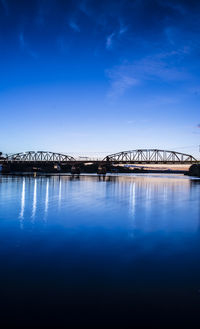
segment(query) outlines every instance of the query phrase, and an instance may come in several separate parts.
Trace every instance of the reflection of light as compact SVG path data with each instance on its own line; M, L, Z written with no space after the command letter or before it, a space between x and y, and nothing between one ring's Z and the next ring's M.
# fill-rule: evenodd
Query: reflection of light
M152 206L152 200L154 200L154 196L158 194L157 190L158 188L158 184L160 184L161 183L155 184L155 182L147 179L148 180L144 179L146 180L140 184L141 191L143 191L143 201L142 205L145 211L145 218L148 217L149 217L151 208Z
M35 216L36 210L37 196L37 181L35 178L34 185L33 200L32 215L31 217L34 218Z
M45 205L45 214L47 214L48 208L49 194L49 182L47 179L46 190Z
M130 184L130 200L129 198L130 206L129 204L130 208L131 215L134 215L135 213L135 207L136 201L135 197L136 198L135 183L136 182L134 182Z
M58 202L59 207L60 209L61 200L62 192L62 188L61 179L59 182L59 189Z
M22 190L21 199L21 210L19 216L19 217L22 221L24 217L25 201L25 178L23 178ZM21 229L23 226L21 221L21 223Z

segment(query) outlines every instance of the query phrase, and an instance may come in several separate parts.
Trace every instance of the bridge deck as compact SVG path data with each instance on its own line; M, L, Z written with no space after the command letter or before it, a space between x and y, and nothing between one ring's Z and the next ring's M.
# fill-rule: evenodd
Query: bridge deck
M115 160L111 161L101 160L85 160L61 161L43 161L45 160L37 161L25 161L19 160L21 161L13 160L0 160L1 165L2 164L9 164L13 163L20 164L32 164L30 165L54 163L65 165L70 164L68 165L78 164L76 165L85 164L89 164L89 163L106 165L113 164L111 165L126 164L174 164L179 165L188 164L194 164L199 162L197 161L149 161L128 161L118 160L120 161Z

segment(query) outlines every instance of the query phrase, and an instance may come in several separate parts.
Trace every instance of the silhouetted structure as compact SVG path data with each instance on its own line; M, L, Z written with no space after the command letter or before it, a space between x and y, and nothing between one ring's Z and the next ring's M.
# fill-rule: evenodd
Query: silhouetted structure
M200 164L194 164L189 168L189 172L188 175L193 176L200 177Z
M2 172L10 172L14 171L25 172L70 172L78 175L82 172L95 172L101 175L109 171L112 172L130 172L130 169L122 166L115 167L115 165L126 164L194 164L198 161L191 155L172 151L153 149L137 149L139 150L125 151L109 155L107 155L103 160L94 160L86 158L77 160L73 157L69 155L52 152L42 151L31 151L18 153L4 156L0 156L0 164L2 164ZM134 168L136 172L141 172L142 168Z
M103 160L104 161L118 163L162 163L166 164L169 163L186 164L196 162L198 161L191 155L178 152L165 150L151 149L136 149L138 150L124 151L106 156Z
M60 162L77 161L71 156L67 155L53 152L41 151L36 151L38 152L33 151L29 151L27 152L23 152L10 155L6 157L6 161L10 161L25 162L41 162L39 161L46 162Z

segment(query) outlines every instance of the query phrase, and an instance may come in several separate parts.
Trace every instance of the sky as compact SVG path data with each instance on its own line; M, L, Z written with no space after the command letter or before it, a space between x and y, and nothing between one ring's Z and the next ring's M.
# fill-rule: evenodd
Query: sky
M199 148L200 140L200 2L192 0L48 0L0 0L0 151L8 154L23 151L42 150L66 153L76 157L85 155L102 157L107 154L133 149L150 148L173 150L194 155L200 158Z

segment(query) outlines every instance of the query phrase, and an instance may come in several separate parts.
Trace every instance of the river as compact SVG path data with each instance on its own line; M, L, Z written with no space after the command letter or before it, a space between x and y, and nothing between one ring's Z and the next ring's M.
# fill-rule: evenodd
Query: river
M147 327L151 325L170 328L174 325L178 328L187 323L190 328L200 325L199 313L200 307L200 180L180 175L108 175L104 180L94 175L87 175L74 178L67 176L12 176L0 175L0 321L2 328L22 326L28 328L51 327L58 328L90 326L96 328L98 324L103 328L120 326L120 328Z

